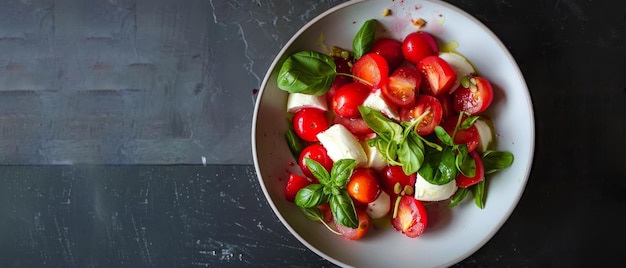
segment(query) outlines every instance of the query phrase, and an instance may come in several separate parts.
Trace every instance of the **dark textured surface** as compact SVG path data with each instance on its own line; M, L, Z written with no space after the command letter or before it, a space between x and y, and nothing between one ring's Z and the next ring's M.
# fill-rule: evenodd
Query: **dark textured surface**
M279 222L266 202L251 165L250 132L255 91L277 51L307 20L343 1L141 1L3 1L0 10L0 164L15 164L0 166L0 267L330 267L334 266L301 245ZM590 267L616 265L623 257L621 242L625 240L626 182L625 135L626 89L624 60L626 56L626 3L611 1L473 1L449 1L482 21L502 40L517 61L529 87L535 111L536 129L535 161L525 193L509 220L485 246L456 266L461 267ZM90 165L48 165L82 163Z

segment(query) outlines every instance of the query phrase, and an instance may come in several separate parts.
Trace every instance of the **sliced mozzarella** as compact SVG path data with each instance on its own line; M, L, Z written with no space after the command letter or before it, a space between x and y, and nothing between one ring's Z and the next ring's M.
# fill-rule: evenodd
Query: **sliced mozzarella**
M367 142L363 142L362 145L363 148L367 157L367 162L366 167L379 171L388 165L387 164L385 160L384 160L382 155L378 150L376 147L371 147L367 145Z
M457 75L455 82L451 88L451 92L457 89L460 84L462 78L469 74L476 73L476 71L471 63L463 56L457 53L453 52L440 52L439 57L443 59L451 65L455 71Z
M317 137L326 150L329 157L335 162L342 159L353 159L357 161L357 166L366 166L367 162L367 157L362 146L352 133L344 126L340 124L334 124L326 130L318 134Z
M390 196L385 192L383 191L382 190L377 199L367 204L366 213L373 219L381 218L388 214L390 210L391 206L390 205Z
M415 191L414 195L415 199L422 201L439 201L447 199L451 197L455 193L458 188L455 180L443 185L436 185L432 184L427 181L418 173L416 178L415 187Z
M302 108L317 108L325 111L328 109L325 95L317 96L308 94L298 93L290 93L288 97L287 104L287 111L292 113Z
M488 149L490 145L493 140L493 133L492 129L487 122L483 119L479 118L474 123L478 132L479 140L478 146L477 146L476 150L481 153L486 151Z
M395 120L399 120L400 118L397 110L388 104L384 99L382 95L381 90L376 90L370 94L366 99L363 104L363 105L379 111L386 116L390 118Z

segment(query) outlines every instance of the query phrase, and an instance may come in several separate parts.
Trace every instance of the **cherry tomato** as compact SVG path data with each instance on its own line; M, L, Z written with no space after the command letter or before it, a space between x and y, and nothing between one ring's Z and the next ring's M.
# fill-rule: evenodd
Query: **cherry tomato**
M479 139L478 131L475 125L473 125L467 129L459 129L457 130L453 140L455 144L467 144L468 153L474 151L478 145ZM452 135L458 120L458 117L450 117L444 120L444 121L441 125L446 131L450 135ZM466 117L461 120L464 121Z
M416 125L416 130L419 135L422 136L428 135L434 132L435 126L439 125L442 119L442 107L438 99L432 96L422 94L418 96L416 102L415 106L409 109L402 109L400 112L401 119L404 121L412 121L417 119L421 117L421 122Z
M396 39L388 38L382 38L375 41L370 51L371 52L381 55L387 61L390 71L392 71L399 67L403 63L404 59L402 48L402 43Z
M354 81L353 79L347 76L343 75L336 75L331 86L326 95L327 99L327 102L329 106L332 104L332 97L338 88L339 88ZM351 74L351 68L347 60L340 57L333 57L336 67L337 73L344 73Z
M422 234L427 226L428 218L426 209L422 202L409 195L403 195L400 199L395 216L391 218L393 228L409 237L414 238Z
M358 219L358 227L354 229L352 228L346 227L333 220L336 229L341 233L343 238L350 240L357 240L361 238L366 234L370 227L370 221L371 221L369 217L364 210L360 208L356 208Z
M424 58L428 56L439 55L439 50L436 41L432 35L426 32L419 31L408 34L404 39L402 43L402 52L405 59L412 64L416 65Z
M467 177L460 172L455 179L456 183L459 188L466 188L476 184L484 180L484 166L482 160L480 156L475 150L469 153L474 160L476 167L475 176L471 177Z
M389 75L389 67L387 62L384 57L378 54L374 53L367 53L357 60L354 64L352 70L353 75L362 79L371 84L373 88L378 88L382 81L386 80Z
M302 171L304 175L312 179L317 183L318 180L311 172L305 163L305 158L309 158L321 164L326 170L330 172L334 163L332 159L328 156L327 151L321 144L312 144L305 147L301 152L298 160L298 164Z
M427 56L420 61L417 65L418 70L422 73L424 80L423 86L421 87L424 91L424 93L434 96L439 96L445 93L448 93L456 79L456 73L451 65L443 59L437 56Z
M373 201L377 198L380 193L381 189L376 175L371 169L367 168L356 168L353 172L347 185L346 184L346 189L351 197L357 201L365 204L369 203Z
M297 192L301 189L313 183L314 182L310 179L306 177L295 174L290 174L287 181L285 189L285 196L288 201L293 202L294 202Z
M324 131L329 128L329 122L324 111L320 109L314 108L303 108L294 114L293 120L293 124L294 130L299 137L306 141L311 142L318 142L317 134Z
M458 116L458 113L454 110L452 100L452 95L446 94L437 97L441 105L442 109L442 117L443 119L451 117Z
M416 174L406 175L403 170L401 166L386 166L381 172L381 182L383 189L386 193L390 195L392 201L395 201L396 197L400 195L414 195L414 187L416 179Z
M331 106L336 115L346 118L356 118L360 117L360 113L357 107L361 106L369 94L369 88L365 84L357 82L352 82L336 90L333 97Z
M362 118L345 118L340 116L336 116L334 120L334 123L340 124L344 126L353 134L358 137L363 136L365 136L374 133L374 131L370 128L369 127Z
M382 87L381 91L385 99L389 101L393 105L406 108L414 105L417 91L421 82L421 77L417 70L411 67L403 66L396 69L389 78L386 85Z
M493 98L493 90L490 82L485 78L477 76L469 77L469 87L460 86L454 93L453 105L455 110L459 112L463 111L473 115L479 114L487 109L491 103Z

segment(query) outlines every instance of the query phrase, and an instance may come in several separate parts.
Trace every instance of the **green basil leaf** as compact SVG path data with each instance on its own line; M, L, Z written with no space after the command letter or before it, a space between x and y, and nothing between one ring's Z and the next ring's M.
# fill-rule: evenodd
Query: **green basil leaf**
M501 151L485 151L482 156L483 166L484 166L485 174L490 174L499 171L512 165L514 158L513 154L509 152Z
M480 116L469 116L461 123L460 128L461 129L469 129L474 123L474 122L480 118Z
M480 208L481 209L483 209L485 205L485 190L484 192L485 184L485 180L483 180L478 183L470 187L473 195L476 206Z
M437 185L443 185L455 179L458 173L455 163L455 154L451 147L445 146L441 152L431 149L425 157L426 160L418 172L427 182Z
M469 193L469 189L467 188L458 188L454 195L451 199L449 205L448 203L448 207L453 207L457 205L466 198L467 194Z
M294 201L297 206L304 208L311 208L326 203L327 199L327 196L323 194L323 190L324 186L320 184L311 184L299 190L297 193Z
M439 126L435 126L435 128L434 130L437 137L443 144L450 146L454 146L454 142L452 138L446 131L443 127Z
M377 24L377 22L374 18L366 21L361 27L355 36L352 46L353 48L354 60L359 59L363 55L370 51L374 43Z
M471 178L476 175L476 163L473 157L468 153L467 146L464 144L457 146L457 151L456 160L455 164L459 172L465 176Z
M435 175L437 172L437 167L441 158L442 151L436 150L430 147L425 147L425 160L418 171L419 175L423 178L428 182L432 183L434 181Z
M340 194L331 196L329 201L332 214L334 218L340 225L351 228L356 229L358 226L358 218L354 204L352 200L347 191L343 190Z
M290 150L295 159L298 159L301 152L308 144L298 136L295 132L292 127L290 127L285 134L285 139Z
M380 112L374 109L364 106L359 106L358 108L363 119L368 126L370 128L381 138L387 141L400 140L402 137L403 129L401 125L386 117Z
M309 219L316 222L325 220L324 219L324 215L322 211L317 207L306 208L300 207L300 208L305 216Z
M283 63L279 72L277 80L277 84L280 89L292 93L301 93L319 96L324 94L330 89L336 75L336 65L332 57L315 51L305 50L290 55Z
M403 171L406 175L410 175L417 172L420 168L424 160L424 146L421 140L415 132L411 131L407 138L404 142L400 144L398 151L398 159L402 166Z
M318 162L307 157L305 157L304 160L305 164L314 176L318 179L321 184L325 185L330 183L331 179L331 177L327 170L319 163Z
M332 185L342 188L346 186L348 182L357 163L355 159L341 159L335 162L331 170Z

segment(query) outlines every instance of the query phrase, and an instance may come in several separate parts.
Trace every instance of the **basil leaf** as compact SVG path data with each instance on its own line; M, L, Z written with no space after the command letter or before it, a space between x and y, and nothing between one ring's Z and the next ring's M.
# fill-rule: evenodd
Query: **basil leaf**
M454 195L451 199L449 205L448 203L448 207L453 207L457 205L462 201L463 201L469 192L469 189L467 188L458 188Z
M305 164L314 176L318 179L321 184L325 185L330 183L331 179L331 177L327 170L319 163L318 162L307 157L305 157L304 160Z
M346 186L348 182L357 163L355 159L339 159L332 167L331 171L332 185L342 188Z
M377 24L377 22L374 18L366 21L361 27L355 36L352 46L353 50L354 58L355 60L359 58L370 50L374 43Z
M455 179L458 173L455 163L455 156L454 152L449 146L443 149L441 154L441 158L434 178L432 183L438 185L442 185L446 184Z
M482 156L483 166L484 166L485 174L490 174L499 171L512 165L514 158L513 154L509 152L501 151L485 151Z
M446 131L443 127L439 126L435 126L435 128L434 130L437 137L443 144L450 146L454 146L454 142L452 138Z
M421 140L417 136L415 132L411 131L407 138L404 142L400 144L398 151L398 161L402 164L402 168L405 174L408 175L415 173L418 171L424 161L424 146Z
M336 65L332 57L315 51L305 50L290 55L283 63L279 72L277 80L277 84L280 89L292 93L301 93L319 96L325 94L330 88L336 75Z
M465 144L457 146L457 150L456 160L455 163L457 168L460 173L469 178L473 178L476 174L476 163L473 157L469 154L467 150L467 146Z
M295 132L292 127L290 127L285 134L285 139L290 150L295 159L298 159L301 152L307 145L307 143L298 136Z
M480 116L469 116L461 123L460 128L461 129L469 129L474 123L474 122L480 118Z
M324 186L320 184L311 184L299 190L297 193L294 201L297 206L304 208L311 208L327 202L327 196L323 194L323 190Z
M485 205L485 194L484 190L485 186L485 180L483 180L478 183L470 187L473 195L476 206L480 208L481 209L483 209Z
M340 194L336 195L332 195L329 202L331 211L334 218L337 222L343 226L355 229L358 227L358 218L354 204L351 198L348 194L344 189Z
M369 107L363 106L359 106L358 108L363 119L368 126L370 128L380 137L387 141L400 140L402 137L403 130L402 126L397 123L386 117L380 112L376 110Z
M324 215L322 211L317 207L306 208L300 207L300 208L305 216L309 219L313 221L323 221L324 217Z

